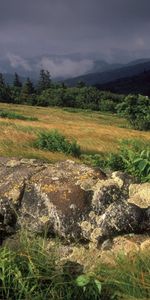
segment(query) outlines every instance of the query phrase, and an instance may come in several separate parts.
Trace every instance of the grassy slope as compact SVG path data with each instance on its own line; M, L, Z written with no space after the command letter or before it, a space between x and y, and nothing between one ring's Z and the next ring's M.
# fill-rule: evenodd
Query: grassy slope
M37 117L39 121L29 121L4 119L0 118L0 156L12 156L35 157L47 159L52 161L66 159L65 155L58 153L52 153L32 148L30 144L36 137L39 130L46 130L56 128L68 137L77 139L83 150L88 151L102 152L116 151L118 142L121 138L134 138L150 140L150 134L147 132L141 132L128 129L126 121L115 116L92 112L79 111L75 113L57 108L42 108L16 105L0 104L0 109L16 112L28 116ZM80 300L94 299L88 291L88 298L83 295L74 284L71 277L67 282L61 267L62 262L58 260L55 268L55 262L52 257L56 250L47 253L41 248L37 240L31 239L32 244L26 244L16 251L10 253L7 248L0 248L0 260L3 267L3 281L0 285L0 298L5 295L10 296L15 293L15 299L23 299L22 295L28 299L43 300L48 298L47 295L52 299L58 300L63 299L73 300L73 295L80 294ZM113 296L115 292L119 292L126 297L118 299L130 299L134 300L139 299L149 299L150 287L150 263L149 254L146 256L142 255L142 258L132 256L130 264L127 258L120 258L114 268L103 265L98 266L96 260L96 269L92 276L103 283L102 287L109 291ZM87 258L90 263L90 258L87 254ZM34 246L34 241L38 244ZM22 265L27 267L22 269Z
M16 120L4 119L0 118L0 156L10 156L33 157L42 159L46 159L50 161L62 160L66 158L65 154L57 153L52 153L45 151L34 149L31 144L36 138L37 134L40 130L46 130L57 129L70 139L75 138L81 146L82 151L89 152L105 152L116 151L118 143L120 139L134 138L150 140L150 136L149 132L141 132L130 129L126 121L116 116L83 110L72 112L66 109L54 108L46 108L26 106L6 104L0 103L0 109L16 112L26 116L37 117L39 121Z

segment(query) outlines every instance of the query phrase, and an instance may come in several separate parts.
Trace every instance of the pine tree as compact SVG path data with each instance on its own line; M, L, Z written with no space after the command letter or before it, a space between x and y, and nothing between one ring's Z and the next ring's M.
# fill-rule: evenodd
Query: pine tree
M21 83L19 75L16 73L15 72L13 86L16 87L22 88L20 87L22 87L22 83Z
M6 84L2 73L0 73L0 102L8 102L8 103L12 102L10 90L9 86Z
M34 89L33 83L32 82L29 77L28 77L22 88L22 92L27 95L29 95L33 94L35 90Z
M5 81L2 73L0 73L0 86L4 86L3 87L5 86Z
M47 89L51 87L51 77L49 71L46 70L46 71L42 69L40 72L40 78L39 80L37 90L38 88L38 92L42 92L42 91Z

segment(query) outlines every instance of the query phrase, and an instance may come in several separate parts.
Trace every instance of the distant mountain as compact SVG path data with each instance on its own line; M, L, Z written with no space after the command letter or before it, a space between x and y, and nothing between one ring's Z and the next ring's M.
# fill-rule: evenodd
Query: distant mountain
M103 84L97 84L96 87L101 90L110 91L114 93L123 94L130 94L128 93L135 94L140 94L148 96L150 96L150 71L144 71L138 75L130 77L122 78L115 81L110 82Z
M120 68L124 66L123 64L119 64L115 63L112 64L102 60L97 60L93 62L93 67L88 74L91 73L99 73L116 69Z
M83 81L84 82L88 85L91 85L102 84L123 78L132 76L137 75L145 71L149 71L150 69L150 60L148 60L148 61L140 63L136 64L138 63L131 62L130 64L126 65L123 67L119 68L109 71L95 73L91 73L73 78L66 80L65 79L65 83L71 86L72 86L76 85L79 81Z
M50 55L46 54L36 57L24 58L18 55L10 53L5 57L0 57L0 72L5 73L13 74L16 72L21 76L25 77L29 77L37 79L39 76L40 69L46 69L50 71L53 80L62 80L73 77L90 73L104 72L105 71L116 69L124 65L114 63L114 64L109 63L103 60L98 59L94 59L90 56L85 55L85 56L78 53L62 55Z
M102 84L125 77L137 75L145 70L150 70L150 59L143 59L136 60L126 64L116 63L110 63L95 56L91 54L86 55L78 53L67 54L61 55L55 55L44 54L40 56L30 57L25 58L15 54L9 53L4 57L0 57L0 70L5 76L6 82L12 83L13 79L13 75L16 71L22 78L23 82L28 76L35 82L37 82L39 75L40 70L43 68L49 71L54 81L65 81L69 85L76 85L78 81L83 81L90 85L98 84Z

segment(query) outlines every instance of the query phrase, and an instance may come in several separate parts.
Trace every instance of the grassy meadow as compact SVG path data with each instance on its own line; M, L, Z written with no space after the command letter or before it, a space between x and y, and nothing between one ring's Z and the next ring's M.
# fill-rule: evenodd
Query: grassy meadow
M45 300L49 299L54 300L118 300L140 300L150 299L150 264L149 253L143 253L127 257L121 253L116 257L114 263L109 265L99 260L93 267L92 272L88 266L85 270L78 274L78 266L74 267L76 271L75 274L70 273L69 265L67 266L63 260L58 250L60 241L53 241L51 248L47 248L47 239L35 236L31 236L22 231L18 240L17 248L14 249L9 242L0 247L0 299L24 299ZM45 150L41 150L34 147L34 142L41 131L46 131L56 129L65 136L69 140L75 139L81 147L81 152L89 154L96 153L104 153L117 152L120 140L125 139L136 139L150 143L150 136L149 132L133 130L125 119L121 118L116 115L90 111L65 108L47 108L23 105L17 105L0 103L0 156L33 158L37 158L48 161L53 162L69 158L69 156L59 152L52 152ZM90 265L93 257L88 251L86 258ZM71 160L76 158L70 156Z
M62 153L54 153L37 149L33 147L32 143L36 140L38 132L49 130L56 129L63 134L69 139L76 139L79 144L80 144L82 152L87 153L103 153L116 152L120 140L125 139L136 139L150 141L150 136L149 132L139 131L131 129L127 121L126 120L115 115L89 111L65 108L33 107L34 106L8 104L0 103L0 111L9 112L19 115L18 114L28 117L24 120L17 118L4 118L0 117L0 156L35 158L43 159L49 161L57 161L66 159L66 155Z

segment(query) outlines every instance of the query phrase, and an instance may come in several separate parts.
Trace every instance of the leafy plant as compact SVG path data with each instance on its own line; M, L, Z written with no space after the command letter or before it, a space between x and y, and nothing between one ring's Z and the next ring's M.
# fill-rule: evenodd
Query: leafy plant
M66 139L65 136L60 133L56 130L51 130L53 131L44 132L40 132L37 140L35 143L36 147L40 148L38 149L43 149L48 150L53 152L57 151L58 152L62 152L66 154L70 154L76 157L79 157L81 153L80 147L74 139L72 142L71 142Z
M137 178L142 182L150 181L150 143L148 142L144 142L137 140L124 140L120 142L119 149L117 153L101 154L82 155L81 157L84 163L89 164L96 167L99 167L105 170L113 170L117 171L118 170L126 172Z
M90 299L95 300L100 299L100 296L102 291L102 287L101 282L92 276L84 274L79 276L76 279L76 285L82 289L85 299L90 300Z
M149 143L145 144L139 141L133 140L125 140L120 143L120 147L119 152L115 154L111 153L107 159L107 167L108 167L114 170L120 170L125 171L132 175L136 177L141 181L143 182L148 181L150 180L150 156Z

